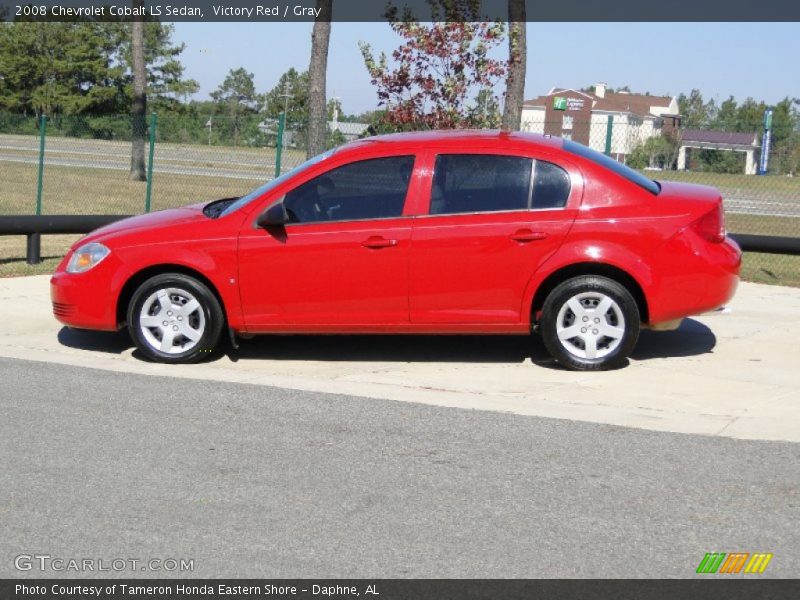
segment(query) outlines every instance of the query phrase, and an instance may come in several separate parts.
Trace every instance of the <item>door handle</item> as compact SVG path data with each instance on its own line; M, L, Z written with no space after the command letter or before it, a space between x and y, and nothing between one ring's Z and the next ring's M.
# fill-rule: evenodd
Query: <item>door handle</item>
M372 236L362 242L362 246L372 249L378 249L392 247L397 246L399 240L393 239L387 239L380 236Z
M548 237L548 234L545 232L535 232L528 229L520 229L508 237L513 240L522 243L526 243L528 242L542 240Z

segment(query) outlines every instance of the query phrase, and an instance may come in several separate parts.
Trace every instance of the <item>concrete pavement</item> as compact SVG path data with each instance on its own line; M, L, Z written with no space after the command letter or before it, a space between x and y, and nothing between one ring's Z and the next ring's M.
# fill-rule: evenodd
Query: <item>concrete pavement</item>
M238 384L146 376L0 358L0 462L0 577L320 577L493 577L696 578L695 570L707 551L773 553L765 574L721 576L745 579L798 576L800 541L797 525L800 508L800 446L792 443L738 440L637 430L610 426ZM39 554L63 560L124 561L121 570L104 573L39 569L21 572L13 568L16 556ZM193 560L193 571L147 571L129 566L134 558L142 567L151 560Z
M50 312L48 276L0 280L0 356L133 373L243 383L435 405L603 423L654 430L748 439L800 441L800 371L797 358L797 332L800 328L800 289L743 283L726 316L702 316L688 321L676 332L644 332L629 367L603 373L578 373L561 370L548 359L541 343L527 338L351 336L345 337L262 337L244 342L241 348L210 363L177 367L147 363L134 351L126 333L112 334L71 331L60 326Z

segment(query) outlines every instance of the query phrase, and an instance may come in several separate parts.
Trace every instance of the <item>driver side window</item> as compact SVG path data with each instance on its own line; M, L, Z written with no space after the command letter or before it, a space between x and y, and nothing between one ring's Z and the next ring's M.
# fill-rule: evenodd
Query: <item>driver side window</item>
M403 209L414 162L414 156L394 156L354 162L334 169L303 184L286 194L284 204L291 223L305 223L393 218L402 216Z

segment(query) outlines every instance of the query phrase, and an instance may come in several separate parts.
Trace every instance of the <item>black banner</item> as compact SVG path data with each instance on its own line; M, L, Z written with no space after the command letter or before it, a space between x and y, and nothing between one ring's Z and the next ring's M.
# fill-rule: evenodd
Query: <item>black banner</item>
M143 0L141 10L131 0L0 0L0 17L8 21L21 20L66 21L85 18L101 20L132 20L153 19L170 22L188 21L205 22L311 22L319 16L317 0L265 0L254 2L227 0ZM800 2L785 0L668 0L662 2L645 2L641 0L611 0L604 2L596 0L525 0L527 19L531 22L777 22L800 21ZM437 13L432 13L430 0L333 0L331 20L353 22L383 21L389 4L397 8L399 16L407 11L419 20L507 20L509 0L475 0L478 9L452 13L440 8ZM470 0L462 0L461 6L470 5Z
M218 600L251 600L256 598L312 600L316 599L339 600L367 599L380 600L513 600L517 599L536 600L613 600L687 599L720 600L747 599L796 600L800 595L800 580L769 580L734 577L726 579L714 577L707 579L698 575L698 579L678 580L398 580L394 579L316 580L117 580L110 579L86 580L0 580L0 599L5 600L110 600L125 599L148 600L195 599Z

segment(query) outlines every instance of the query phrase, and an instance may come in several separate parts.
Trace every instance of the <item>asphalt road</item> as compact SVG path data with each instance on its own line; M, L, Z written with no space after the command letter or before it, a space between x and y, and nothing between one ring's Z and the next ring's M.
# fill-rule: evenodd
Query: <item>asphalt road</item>
M691 577L706 551L772 552L774 556L764 576L800 576L800 445L654 432L604 425L237 384L138 375L0 358L0 577L25 575L13 569L14 556L39 553L62 558L193 558L195 577ZM32 570L28 577L77 575ZM125 576L154 574L121 572Z

